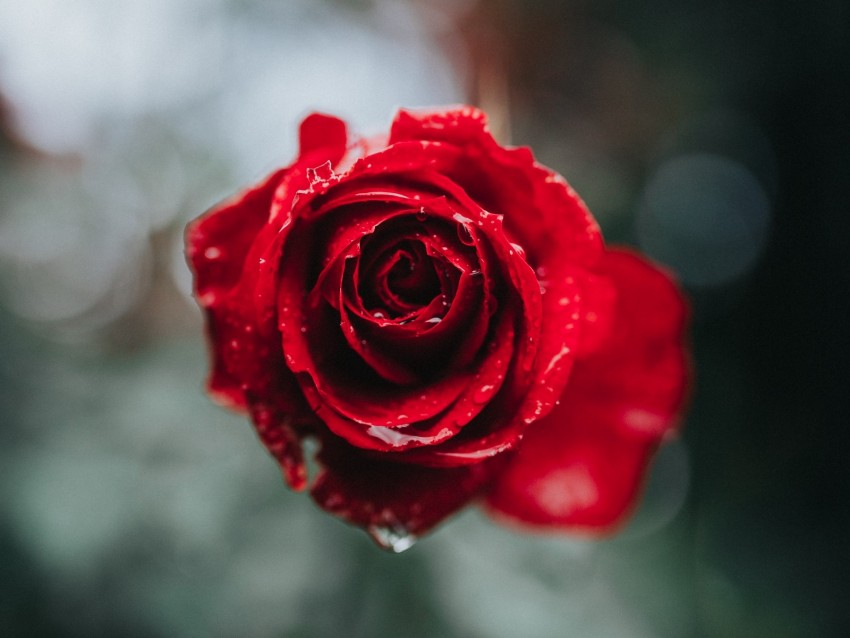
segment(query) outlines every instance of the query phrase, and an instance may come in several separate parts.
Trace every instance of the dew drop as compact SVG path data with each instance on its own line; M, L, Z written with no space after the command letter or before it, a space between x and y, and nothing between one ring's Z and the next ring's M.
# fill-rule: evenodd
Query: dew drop
M474 245L474 241L471 234L469 230L465 224L459 223L457 226L457 232L459 240L464 244L470 246Z
M428 217L424 206L420 207L419 211L415 214L416 219L421 222L427 221Z
M213 306L217 303L218 299L218 295L213 291L205 293L199 297L199 301L202 306L207 307Z
M442 317L435 316L430 318L425 321L426 324L434 325L438 324L442 321Z
M367 529L369 536L383 549L396 553L400 553L412 547L418 539L400 524L395 524L390 526L370 525Z
M476 390L473 396L473 400L475 403L482 404L486 403L491 397L495 388L495 386L491 384L487 384Z
M204 258L211 260L215 260L221 257L222 252L219 248L214 246L209 246L204 252Z

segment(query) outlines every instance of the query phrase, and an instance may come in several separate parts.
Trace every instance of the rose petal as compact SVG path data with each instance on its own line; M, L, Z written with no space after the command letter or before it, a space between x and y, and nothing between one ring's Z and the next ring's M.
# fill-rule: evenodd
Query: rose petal
M331 430L354 445L374 450L395 451L429 445L415 461L430 464L430 446L452 437L485 408L488 400L498 393L513 357L515 312L510 306L502 314L490 349L477 367L470 370L454 370L424 386L416 388L392 388L364 366L358 373L350 374L357 362L350 359L341 361L339 353L346 350L331 345L326 352L334 358L330 365L322 368L320 360L308 359L307 375L299 376L301 387L312 408ZM404 428L404 432L390 438L382 428Z
M689 363L683 342L688 318L688 309L681 293L669 276L636 254L622 250L608 250L598 271L615 283L617 298L616 318L608 339L598 351L577 364L576 373L569 386L571 392L582 395L593 406L603 406L624 434L657 439L671 427L686 398Z
M573 364L573 350L578 340L577 320L580 297L575 280L565 277L556 288L561 293L543 295L543 312L550 320L542 323L544 329L558 333L552 336L541 333L541 348L531 378L542 379L529 387L518 382L524 376L517 372L515 361L510 384L491 400L477 420L474 428L466 428L460 435L429 451L429 462L434 465L451 466L477 462L512 449L519 443L526 429L536 427L534 422L544 417L554 406L568 380Z
M256 236L268 221L273 193L289 169L285 168L277 171L257 185L242 192L236 197L214 207L188 225L185 238L187 257L195 274L195 290L200 304L204 307L212 306L216 295L224 293L236 284L242 272L245 258Z
M215 207L188 225L185 238L187 258L195 274L194 286L199 305L205 310L207 334L212 354L211 374L208 381L209 391L221 402L234 408L244 408L246 404L241 387L241 380L230 363L234 343L240 343L245 337L245 321L235 322L231 320L229 308L232 290L242 275L246 257L257 235L267 222L273 193L289 169L280 169L256 186L244 191L237 197Z
M495 467L484 463L472 466L450 469L434 469L411 465L393 463L362 455L358 450L338 444L323 446L317 457L323 468L311 490L311 494L319 506L349 523L365 528L375 540L385 548L401 551L422 535L474 498L486 483Z
M285 410L260 400L249 399L250 410L252 419L259 437L268 450L280 465L284 478L290 487L295 490L301 490L306 487L307 479L307 473L303 458L301 443L291 418Z
M561 176L535 162L532 154L528 148L506 148L499 145L489 132L485 114L469 106L447 111L400 111L392 125L389 143L393 144L417 140L456 146L462 149L464 160L438 170L455 182L484 209L504 216L506 229L529 253L535 267L550 262L568 260L574 264L593 265L602 252L602 240L598 226L582 201Z
M404 325L396 325L388 320L378 320L362 306L354 309L368 324L349 316L349 305L338 300L344 286L342 282L346 261L355 259L360 253L359 241L353 240L343 249L349 237L340 234L334 241L336 257L323 268L306 304L300 301L303 295L302 274L309 270L308 252L304 247L307 238L299 234L298 245L289 250L281 272L280 299L281 330L288 362L296 370L306 371L316 367L307 360L322 355L318 350L314 355L306 344L312 340L314 347L332 354L331 349L339 340L331 340L322 329L315 328L320 321L312 317L323 299L341 313L335 325L333 317L327 321L327 329L335 332L341 330L350 347L362 356L383 378L397 383L410 384L420 377L415 369L420 369L449 346L453 336L460 340L464 337L446 331L450 325L465 327L465 322L455 320L456 314L473 315L479 307L487 311L487 304L481 304L479 278L462 275L457 293L462 297L457 306L451 305L445 316L437 298L434 303L441 312L423 312L422 322L412 321ZM379 215L349 210L342 221L366 234L376 229L380 222ZM469 271L478 264L447 247L445 254L458 267ZM468 344L480 346L484 330L477 326L478 321L469 321L475 327ZM412 347L416 356L407 359L406 364L395 362L405 360L404 356L390 356L394 347L403 355ZM392 209L385 214L384 223L401 215L404 211ZM405 343L412 336L420 336L425 340L407 347ZM431 315L444 319L436 324L428 322ZM446 229L436 229L445 235ZM452 229L450 237L457 237Z
M594 529L607 528L617 523L628 511L633 504L649 458L656 446L651 442L620 437L608 425L594 421L595 414L586 414L580 405L570 407L563 403L529 430L507 469L497 477L486 501L489 510L497 519L550 528Z
M687 313L681 294L666 275L636 255L622 251L608 251L599 269L617 288L617 314L610 338L596 353L576 363L571 380L557 407L545 418L531 426L504 473L497 478L486 502L497 517L505 517L524 523L549 527L606 528L618 523L633 504L648 460L663 435L674 427L685 398L688 370L683 341Z
M329 160L333 166L339 163L346 151L347 137L347 127L344 121L332 116L318 113L313 113L305 118L302 122L299 129L299 159L303 160L308 158L319 164Z

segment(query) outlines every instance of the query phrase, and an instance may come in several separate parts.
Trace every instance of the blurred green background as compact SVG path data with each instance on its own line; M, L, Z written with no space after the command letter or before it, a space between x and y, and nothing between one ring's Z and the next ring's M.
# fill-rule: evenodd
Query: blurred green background
M582 637L778 637L850 635L849 576L850 458L848 191L848 6L845 2L727 1L336 0L77 0L0 0L0 631L1 636ZM318 511L306 497L290 493L245 420L213 406L201 392L208 360L181 250L182 226L206 207L293 157L299 118L315 108L338 114L364 134L384 130L396 108L472 101L486 108L501 139L533 147L540 160L563 173L590 205L610 241L636 245L677 272L692 296L697 377L685 431L660 451L637 516L619 536L601 541L517 534L497 527L471 508L398 557L382 553L365 536Z

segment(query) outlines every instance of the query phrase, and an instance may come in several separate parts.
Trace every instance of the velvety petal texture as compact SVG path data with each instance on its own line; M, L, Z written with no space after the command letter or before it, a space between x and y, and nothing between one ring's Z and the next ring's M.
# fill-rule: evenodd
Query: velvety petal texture
M674 425L686 395L685 305L668 276L636 255L605 249L597 223L563 178L535 162L529 149L501 147L489 133L485 116L475 108L463 107L429 112L399 112L385 141L350 138L344 121L315 113L301 123L299 155L295 162L189 224L185 238L198 301L205 312L212 362L209 391L224 404L246 411L293 489L307 488L320 507L366 530L382 546L399 551L464 505L481 497L497 518L543 527L606 528L633 504L650 454ZM309 481L300 449L306 437L318 441L318 475Z

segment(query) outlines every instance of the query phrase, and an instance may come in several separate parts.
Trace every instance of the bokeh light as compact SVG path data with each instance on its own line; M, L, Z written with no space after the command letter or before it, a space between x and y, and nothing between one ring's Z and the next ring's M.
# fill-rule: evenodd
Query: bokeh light
M724 157L707 154L691 154L674 158L661 165L650 179L644 191L637 221L640 245L648 254L671 267L685 284L700 286L716 286L728 283L751 269L765 244L770 225L771 206L766 194L752 174L740 164Z

